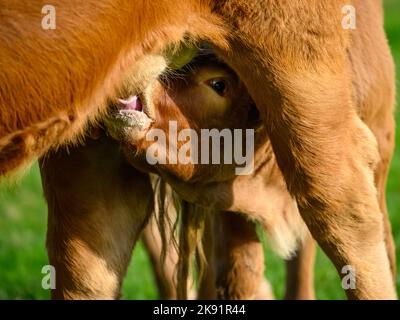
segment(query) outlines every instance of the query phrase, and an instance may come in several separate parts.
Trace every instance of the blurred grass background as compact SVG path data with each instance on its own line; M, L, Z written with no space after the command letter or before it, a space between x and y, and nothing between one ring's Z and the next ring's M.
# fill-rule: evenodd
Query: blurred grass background
M47 222L46 206L42 193L38 168L36 164L17 186L9 187L0 187L0 299L49 299L49 292L41 288L42 275L41 268L48 263L45 247L46 226ZM123 299L157 299L157 292L149 264L149 260L140 242L136 247L123 287ZM341 289L339 277L330 262L319 249L315 267L315 286L318 299L344 299L345 295ZM397 248L400 248L400 148L397 148L392 164L387 192L387 199ZM400 0L385 0L385 26L397 67L397 74L400 75ZM282 298L284 291L284 265L282 260L276 256L266 246L266 274L272 285L277 298ZM400 124L400 113L396 112L397 123ZM400 128L397 132L398 146L400 143ZM397 90L400 95L400 82L397 81ZM399 271L400 253L397 249ZM400 285L400 275L397 279L398 290Z

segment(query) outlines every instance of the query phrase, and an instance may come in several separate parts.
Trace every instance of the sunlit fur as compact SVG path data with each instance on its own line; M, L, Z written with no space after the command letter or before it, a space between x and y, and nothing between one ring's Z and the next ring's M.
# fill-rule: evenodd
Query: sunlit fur
M60 15L60 27L66 22L70 28L61 28L52 36L40 29L39 0L28 3L9 2L2 4L2 27L0 33L0 64L1 147L8 149L12 137L22 142L16 151L11 148L13 156L2 153L2 174L18 166L33 154L39 155L50 147L68 139L75 141L85 122L101 114L101 105L122 80L122 71L129 70L138 57L161 48L167 42L183 39L184 33L192 26L194 35L209 35L214 29L215 16L224 19L229 47L211 39L214 49L234 70L247 88L259 111L287 188L296 201L300 214L312 234L339 272L344 265L352 265L356 270L357 289L345 291L349 298L364 299L391 299L396 297L393 282L395 274L395 254L385 202L385 183L394 145L393 107L394 103L394 67L383 29L382 6L379 0L351 0L357 11L357 30L343 30L341 7L350 3L346 0L291 0L156 1L113 1L57 2L65 15ZM223 190L212 190L208 195L197 185L185 194L192 200L202 202L201 196L209 197ZM33 153L25 149L25 140L32 141L40 141L41 147ZM50 127L56 130L47 138L40 140L38 132L51 132ZM205 15L200 14L199 3L204 3ZM82 32L81 25L91 26ZM231 194L229 186L224 195ZM220 208L229 207L222 203Z
M207 1L176 1L172 6L169 0L154 1L138 0L66 1L56 0L50 1L35 0L23 2L7 1L1 3L0 54L0 163L0 177L42 155L50 148L63 144L77 142L88 122L97 120L105 110L107 99L112 98L128 74L131 80L137 77L136 85L140 81L140 88L157 76L160 70L155 74L152 63L147 64L145 69L138 68L138 61L150 54L161 54L167 59L173 59L173 51L178 50L180 41L192 41L199 37L212 39L217 42L223 43L222 32L218 20L210 11ZM56 30L42 30L42 7L49 4L54 5L56 10Z
M394 103L394 72L393 63L382 27L382 14L379 2L353 2L358 11L357 29L353 31L344 30L341 25L341 11L336 8L344 1L331 2L326 6L316 1L310 2L304 12L302 3L265 1L254 1L245 6L235 1L226 1L217 6L224 14L241 11L235 17L235 30L233 54L226 59L236 70L248 89L265 121L274 156L285 179L284 186L295 198L302 217L313 235L340 271L345 264L357 266L357 278L362 284L355 289L345 292L351 297L366 298L379 297L372 289L385 283L382 296L394 297L393 277L396 273L393 241L385 203L384 191L388 168L394 145L393 107ZM196 170L202 171L201 167L185 171L185 166L159 166L160 172L187 201L206 206L212 204L223 210L246 212L262 221L266 218L265 195L254 198L254 194L263 190L268 180L256 177L247 181L245 177L236 178L230 183L210 183L223 180L219 174L223 172L213 167L205 174L195 175ZM174 110L165 119L180 117L186 126L194 114L184 118L187 107L180 105L177 112L168 98L164 101L168 107L160 110ZM254 25L247 23L247 17L258 15L258 21L264 21L259 32L254 33ZM243 42L249 47L262 47L263 51L241 51ZM285 22L285 29L276 28L274 17ZM276 16L263 16L272 8L276 9ZM383 268L385 274L384 281L376 276ZM320 22L320 11L332 13L324 16ZM284 232L280 231L275 234L282 239ZM134 146L140 148L144 146L140 143ZM373 42L380 46L369 46Z

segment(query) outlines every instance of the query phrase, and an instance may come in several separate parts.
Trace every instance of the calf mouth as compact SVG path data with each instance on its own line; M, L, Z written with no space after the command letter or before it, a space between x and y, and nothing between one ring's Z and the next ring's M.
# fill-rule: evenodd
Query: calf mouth
M110 135L119 141L121 139L133 142L142 138L147 132L155 121L154 113L154 108L150 94L133 94L126 98L118 98L111 102L111 111L105 120L105 124Z
M136 127L144 130L148 128L150 124L154 122L153 111L149 108L151 108L145 99L140 95L133 95L125 99L118 98L113 107L112 117L113 117L122 125L126 127Z

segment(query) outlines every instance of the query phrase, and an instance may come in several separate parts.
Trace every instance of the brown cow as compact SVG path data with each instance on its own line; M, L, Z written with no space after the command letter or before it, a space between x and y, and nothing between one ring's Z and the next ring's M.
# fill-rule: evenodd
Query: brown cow
M357 289L345 291L350 298L375 299L396 297L390 269L395 273L393 243L384 203L384 186L394 143L393 102L394 97L393 64L383 30L381 1L353 0L358 19L356 31L342 28L342 7L349 1L341 0L327 1L226 0L215 2L206 0L164 1L150 2L119 0L54 2L60 10L58 29L53 33L41 29L40 24L42 1L34 0L24 4L13 2L1 3L2 27L0 31L0 60L2 72L0 76L0 135L1 175L6 173L57 145L76 140L89 120L97 118L104 109L104 101L115 94L124 77L122 70L130 74L135 62L185 38L208 38L221 56L240 76L259 109L275 155L289 191L296 199L300 213L314 237L340 272L345 264L356 269ZM83 247L93 256L93 246L83 245L81 238L72 237L69 255L77 254L75 249ZM115 158L99 168L93 164L91 178L97 168L115 170L124 165ZM105 141L102 150L92 147L91 153L105 156L117 150ZM141 184L137 173L131 171L130 184ZM147 67L144 78L153 80L155 71ZM133 221L139 227L146 215L142 214ZM123 192L126 181L116 180L116 184ZM97 183L108 183L105 177L92 180ZM221 32L221 18L227 33ZM144 182L141 191L149 185ZM73 214L67 220L74 221Z

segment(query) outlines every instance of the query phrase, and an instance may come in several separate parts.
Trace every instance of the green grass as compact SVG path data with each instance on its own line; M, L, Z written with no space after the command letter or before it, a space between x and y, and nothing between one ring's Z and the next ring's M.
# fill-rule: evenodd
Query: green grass
M37 165L15 187L1 187L0 192L0 299L49 299L49 292L41 288L42 275L41 268L48 263L45 247L46 223L47 225L46 205L43 199L39 174ZM140 243L135 250L123 287L123 298L128 299L157 299L157 293L148 258ZM339 278L332 265L319 249L315 269L315 285L318 299L345 299L344 294L340 286ZM393 161L388 184L387 196L389 209L397 248L400 248L400 148L397 148ZM386 20L385 24L390 43L397 66L397 74L400 74L400 0L385 0ZM266 275L272 284L277 298L282 298L284 289L284 263L266 247ZM400 130L397 130L397 141L400 141ZM400 116L398 112L396 118L400 124ZM400 276L397 280L398 290L400 285ZM400 83L398 82L398 92L400 92ZM398 270L400 268L398 258Z

